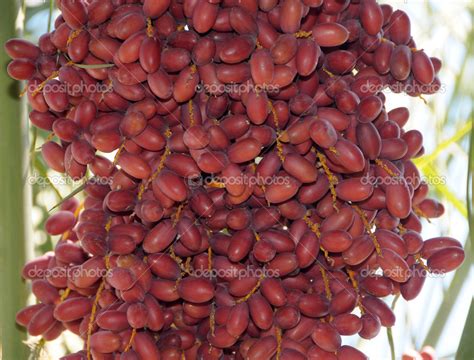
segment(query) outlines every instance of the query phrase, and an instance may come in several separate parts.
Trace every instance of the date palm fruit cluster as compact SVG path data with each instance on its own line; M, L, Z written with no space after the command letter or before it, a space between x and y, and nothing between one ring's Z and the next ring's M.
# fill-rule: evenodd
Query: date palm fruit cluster
M437 218L445 211L440 203L427 197L428 189L412 160L424 153L421 132L402 129L409 117L407 108L385 109L383 89L419 96L436 92L441 85L437 75L442 63L418 48L411 36L409 18L404 12L371 0L62 0L55 3L61 11L52 31L40 36L38 46L21 39L10 39L4 46L12 60L7 69L12 78L25 81L32 125L51 133L41 150L44 161L52 169L76 181L89 174L82 203L74 199L67 200L46 222L47 233L61 236L53 251L25 264L23 278L30 280L38 302L18 312L17 321L32 335L51 341L67 329L83 338L84 349L62 359L280 359L358 360L367 357L354 347L343 345L343 337L356 334L367 340L395 324L395 315L382 298L399 294L409 301L418 295L428 274L449 272L461 265L465 255L459 241L448 237L421 239L422 218Z

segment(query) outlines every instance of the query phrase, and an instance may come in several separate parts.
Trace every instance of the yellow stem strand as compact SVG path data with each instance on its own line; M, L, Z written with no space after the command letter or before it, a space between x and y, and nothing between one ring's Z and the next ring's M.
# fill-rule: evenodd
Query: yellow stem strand
M375 159L375 164L379 166L384 170L391 176L393 177L397 177L397 173L396 175L383 161L379 159Z
M208 248L208 269L209 275L211 275L212 267L212 249L210 245Z
M407 231L407 229L401 224L400 223L397 227L399 231L400 236L401 235L404 235Z
M216 335L215 334L215 307L214 303L211 303L211 310L209 318L210 331L212 336Z
M312 31L305 31L301 30L297 32L293 35L297 38L307 38L311 36L312 36Z
M82 31L82 29L77 29L73 31L72 31L69 36L67 40L67 44L65 45L69 46L75 38L77 38Z
M107 254L104 258L105 266L107 270L110 270L111 266L110 265L110 254Z
M157 177L163 169L165 165L165 162L167 158L171 153L171 151L167 145L165 149L165 150L160 159L160 161L156 169L153 173L150 178L143 182L140 186L139 191L137 196L140 201L143 197L143 195L150 185Z
M225 188L225 183L217 181L212 181L208 183L207 186L211 188Z
M101 294L105 286L106 282L106 276L103 276L100 284L96 292L92 308L87 330L86 348L87 360L91 360L92 357L90 349L90 340L92 333L98 306ZM107 253L104 258L105 266L107 270L110 270L110 253ZM109 233L112 222L112 217L110 217L104 227L107 233Z
M363 211L362 209L355 205L353 205L353 207L356 212L360 217L367 233L371 239L375 247L375 249L378 255L381 255L381 248L376 236L372 231L371 226L368 221L366 215Z
M90 344L91 336L92 334L95 321L95 317L97 312L98 304L101 294L105 286L105 279L102 279L102 280L96 293L93 304L92 308L88 325L87 336L86 344L87 358L89 360L91 360L92 357L90 349Z
M178 257L175 253L174 249L174 245L172 243L169 249L170 256L178 265L182 266L182 259Z
M262 273L256 284L250 292L245 296L241 298L236 300L236 303L241 303L247 301L259 288L265 276L264 277L264 273Z
M119 158L125 146L125 140L120 146L116 153L114 157L113 164L114 166L117 165Z
M74 217L77 219L80 213L80 212L84 207L84 202L81 202L77 208L74 213ZM68 238L70 234L70 230L68 230L62 234L61 239L68 239Z
M184 271L188 274L192 273L191 272L191 262L192 258L187 256L186 261L184 265Z
M278 327L276 327L275 330L275 334L277 342L276 360L278 360L280 359L282 344L282 330Z
M272 101L268 101L268 105L272 114L275 128L276 130L276 142L277 154L281 161L283 163L285 159L283 152L283 146L280 140L280 138L282 134L281 130L279 126L279 120L278 115L273 105Z
M307 213L303 218L303 220L309 228L317 237L319 239L321 235L319 224L312 222L309 217L311 213ZM334 260L329 256L329 252L322 246L320 246L320 250L321 250L328 264L333 264Z
M356 292L357 296L357 304L361 313L362 314L366 313L365 312L362 304L360 299L360 295L358 283L356 279L355 278L355 272L349 269L348 268L347 272L353 287Z
M175 227L176 226L178 222L181 217L181 214L183 209L185 205L185 204L183 201L178 207L174 215L173 220L173 227Z
M259 234L255 231L254 230L254 235L257 242L261 240L261 238Z
M332 295L329 284L329 279L327 275L326 271L322 265L319 265L319 267L322 277L324 283L325 289L326 298L329 300L333 299L332 298Z
M338 180L336 176L332 173L327 164L325 155L318 151L316 151L316 154L322 167L329 182L329 186L332 198L333 204L333 208L338 212L339 210L337 204L337 194L334 186L338 184Z
M189 100L188 103L188 110L190 121L190 127L194 126L195 124L194 111L193 104L192 100Z
M323 66L322 70L330 77L334 77L334 74L325 68Z
M49 76L41 83L38 86L32 93L32 97L34 97L41 92L44 88L47 82L55 78L59 75L59 71L53 71L50 76Z
M310 215L311 214L306 214L303 218L303 220L307 225L313 233L315 233L318 238L320 238L321 234L319 227L319 224L312 222L309 217Z
M112 222L112 217L109 217L104 227L104 229L106 230L107 234L110 230Z
M430 224L431 222L431 221L425 213L416 205L414 205L413 208L413 210L418 217L425 218Z
M124 352L128 352L131 348L135 337L137 332L135 327L134 329L133 327L132 332L129 341L127 345L124 350Z
M71 291L71 289L70 288L66 288L62 293L60 297L60 302L62 302L67 299L67 298L69 295Z
M111 79L109 79L105 81L106 88L105 90L101 92L101 96L99 100L99 103L102 103L104 100L107 93L111 91L113 87L113 83Z
M420 253L418 253L414 255L414 257L419 265L422 266L423 269L429 273L431 272L429 268L424 262L422 258Z
M151 18L147 18L146 23L147 21L147 25L146 32L147 36L151 38L152 37L154 36L154 31L153 24Z

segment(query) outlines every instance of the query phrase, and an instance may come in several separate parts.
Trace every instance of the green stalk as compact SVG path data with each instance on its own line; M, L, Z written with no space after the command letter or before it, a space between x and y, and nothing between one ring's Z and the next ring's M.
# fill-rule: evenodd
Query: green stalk
M474 343L472 339L474 335L474 304L471 300L471 304L467 320L466 321L458 350L456 355L456 359L459 360L472 359L474 355ZM472 205L474 189L474 131L471 131L468 170L467 193L467 205L470 234L470 244L474 250L474 226L474 214L472 210Z
M470 309L463 332L461 339L460 345L456 354L456 360L471 360L474 355L474 343L472 340L474 333L474 302L471 301Z
M395 347L394 341L393 338L392 329L391 327L387 327L387 336L390 348L391 360L396 360Z
M29 159L31 171L33 171L35 164L36 152L35 147L36 149L36 144L38 136L38 128L34 126L33 126L32 130L30 148L29 147L30 161Z
M468 219L469 226L470 242L472 247L472 251L474 251L474 234L474 214L472 209L474 198L473 199L474 189L474 129L471 129L470 140L470 144L468 162L468 170L467 187L466 196ZM471 118L470 123L474 122L474 118Z
M51 30L52 24L52 20L54 8L54 0L50 0L49 3L48 23L47 28L48 32L52 31Z
M395 345L392 332L392 328L388 326L387 331L387 336L390 348L391 358L391 360L396 360ZM394 298L391 307L392 311L394 311L396 304L400 296L398 293Z
M2 293L0 301L0 316L2 344L2 355L4 359L26 359L29 353L28 348L22 343L26 338L26 332L15 325L15 313L25 305L27 293L25 284L21 280L20 273L25 260L25 216L24 176L27 172L25 165L25 156L27 152L27 135L26 118L22 117L22 109L21 102L18 97L19 89L19 84L9 78L5 70L9 58L2 49L0 56L0 171L0 281L2 285ZM0 43L2 47L7 39L17 36L15 24L20 7L19 2L12 0L2 2L2 20L0 24Z

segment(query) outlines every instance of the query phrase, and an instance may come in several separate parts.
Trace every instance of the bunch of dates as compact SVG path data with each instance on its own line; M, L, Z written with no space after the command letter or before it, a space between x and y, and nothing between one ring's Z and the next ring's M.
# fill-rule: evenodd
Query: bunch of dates
M55 3L62 14L54 21L54 30L40 36L38 46L21 39L10 39L4 46L12 60L7 69L12 78L24 81L32 125L51 133L41 150L44 161L53 170L73 180L84 180L83 201L68 199L47 219L45 230L60 237L53 251L25 264L22 277L29 280L38 302L19 311L16 321L32 335L51 341L67 329L83 338L83 350L62 358L69 360L202 359L355 360L367 358L359 349L343 344L343 337L356 334L369 340L397 320L383 297L400 295L408 301L418 296L427 277L455 270L465 259L461 243L451 237L421 239L422 220L441 216L445 208L428 195L428 186L411 160L424 154L421 132L403 129L410 115L407 108L386 109L384 90L421 97L436 92L441 85L437 75L442 63L418 48L411 36L408 14L371 0L60 0Z

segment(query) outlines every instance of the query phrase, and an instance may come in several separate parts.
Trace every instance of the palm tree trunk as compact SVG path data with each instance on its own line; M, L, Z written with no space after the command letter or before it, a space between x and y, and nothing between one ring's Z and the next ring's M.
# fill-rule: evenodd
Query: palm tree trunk
M19 97L19 86L17 82L11 80L6 73L6 66L9 60L2 48L0 54L0 62L1 66L0 75L0 281L3 290L0 296L0 316L3 359L27 359L29 351L23 343L27 334L15 324L15 313L25 305L27 293L25 284L20 275L21 269L25 260L25 208L24 204L27 169L25 160L27 145L27 133L26 120L22 113L22 106ZM16 36L15 24L19 9L19 3L14 0L4 0L2 4L2 19L0 23L0 43L2 47L7 39Z

